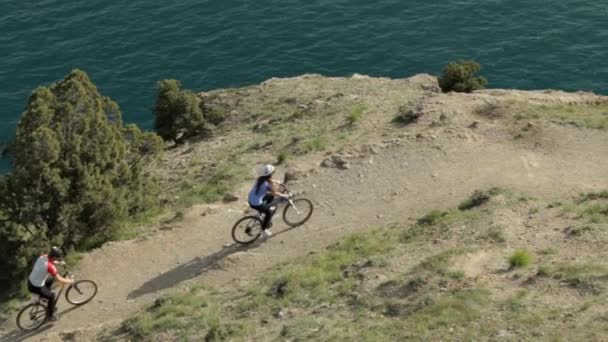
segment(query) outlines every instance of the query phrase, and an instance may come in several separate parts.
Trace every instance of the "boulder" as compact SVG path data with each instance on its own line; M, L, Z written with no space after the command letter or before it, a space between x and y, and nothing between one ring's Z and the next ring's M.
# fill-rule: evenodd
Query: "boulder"
M227 193L223 198L223 202L225 203L234 202L239 200L239 197L231 193Z
M284 176L284 178L283 182L286 184L295 181L299 179L299 174L297 171L293 170L287 170Z
M325 159L321 164L322 167L331 168L336 168L342 170L350 169L350 165L342 156L336 155L334 155L330 157Z

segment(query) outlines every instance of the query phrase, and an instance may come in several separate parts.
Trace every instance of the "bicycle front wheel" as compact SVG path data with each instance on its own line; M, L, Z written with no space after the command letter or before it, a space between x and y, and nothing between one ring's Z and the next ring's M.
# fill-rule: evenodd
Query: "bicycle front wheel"
M311 216L313 212L313 205L311 201L307 199L301 198L293 199L285 208L283 212L283 219L288 226L295 227L304 224Z
M90 301L96 294L98 289L96 283L90 280L81 280L76 282L69 287L66 292L66 300L70 303L74 305L82 305Z
M24 307L19 313L16 321L17 325L21 330L28 331L32 331L37 329L45 323L47 319L47 310L46 306L38 302L32 303Z
M261 235L262 229L262 223L261 219L255 216L247 216L242 218L236 222L232 229L232 236L235 241L240 244L248 244L254 242Z

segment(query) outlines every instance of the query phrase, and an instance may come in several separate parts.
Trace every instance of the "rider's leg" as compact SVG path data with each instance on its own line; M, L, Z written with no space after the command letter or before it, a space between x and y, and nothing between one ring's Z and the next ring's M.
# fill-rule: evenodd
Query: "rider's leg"
M260 206L259 207L258 211L259 210L264 213L263 228L265 231L269 228L272 218L274 214L275 210L271 210L271 207L276 206L277 200L271 195L266 195L264 198L264 203Z
M47 301L47 317L52 317L54 305L54 301L55 297L48 287L45 286L39 287L32 285L28 280L28 290L32 293L36 294L46 299Z
M269 229L268 228L270 224L273 212L270 210L270 206L266 204L261 206L260 207L260 211L264 213L263 225L262 226L263 230Z
M52 297L52 302L48 302L53 305L49 305L52 309L52 311L50 313L51 317L53 315L56 310L55 296L52 291L52 287L55 281L55 278L53 277L48 277L48 278L45 282L45 286L42 288L46 288L51 295Z
M256 206L250 205L250 207L254 209L263 214L264 217L262 223L262 230L266 230L270 221L272 214L270 207L267 203L263 203L262 205Z
M46 282L43 287L40 288L40 292L42 293L42 297L47 298L45 299L49 302L46 304L48 304L46 313L48 317L52 317L55 312L55 294L51 290L51 286L53 286L53 282L56 278L51 278L46 280Z

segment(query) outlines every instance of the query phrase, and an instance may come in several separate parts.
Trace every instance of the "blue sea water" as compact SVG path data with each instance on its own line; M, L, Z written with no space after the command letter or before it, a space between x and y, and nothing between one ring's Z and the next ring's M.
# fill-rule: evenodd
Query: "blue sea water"
M310 73L330 75L348 75L359 73L379 76L404 77L423 72L439 74L443 65L459 58L475 59L484 66L482 74L488 78L490 87L530 89L557 88L568 90L589 90L608 95L608 1L566 0L550 2L535 0L408 0L310 0L306 1L286 0L181 0L177 1L139 0L122 1L114 0L0 0L0 141L10 140L29 95L38 85L46 85L63 78L72 68L86 70L101 91L120 103L126 122L135 122L148 129L152 127L156 81L167 78L180 79L185 87L200 90L239 86L260 82L271 77L282 77Z

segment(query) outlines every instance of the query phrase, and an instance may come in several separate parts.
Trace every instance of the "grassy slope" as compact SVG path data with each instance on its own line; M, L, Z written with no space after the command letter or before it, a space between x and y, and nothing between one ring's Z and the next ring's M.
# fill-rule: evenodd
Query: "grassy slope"
M515 340L599 340L608 333L605 294L608 266L602 246L607 242L608 200L601 192L561 203L548 203L496 189L489 192L489 202L465 200L459 209L432 211L410 226L395 224L367 233L349 236L319 254L274 267L243 288L210 289L196 288L165 298L125 322L120 335L105 335L109 341L116 337L149 340L302 340L354 340L377 341L410 339L415 340L476 340L498 337ZM522 254L527 255L527 262L509 266L509 260ZM587 229L554 230L565 225L569 227L591 227ZM583 244L585 249L571 253Z
M217 201L253 177L254 167L265 163L279 163L288 166L307 154L328 151L336 151L365 142L382 130L389 136L399 131L391 121L401 112L415 109L417 103L429 95L419 88L395 80L331 78L313 76L297 79L282 79L256 86L210 92L203 99L214 112L221 113L226 119L216 130L213 138L199 143L195 141L167 152L165 160L152 171L160 178L164 205L154 208L123 226L116 239L130 239L146 231L145 227L171 218L193 205ZM608 104L538 104L520 99L511 101L508 97L496 104L477 108L482 116L499 117L512 121L536 119L567 123L582 127L603 129L608 128ZM409 126L407 130L413 133L425 128Z

